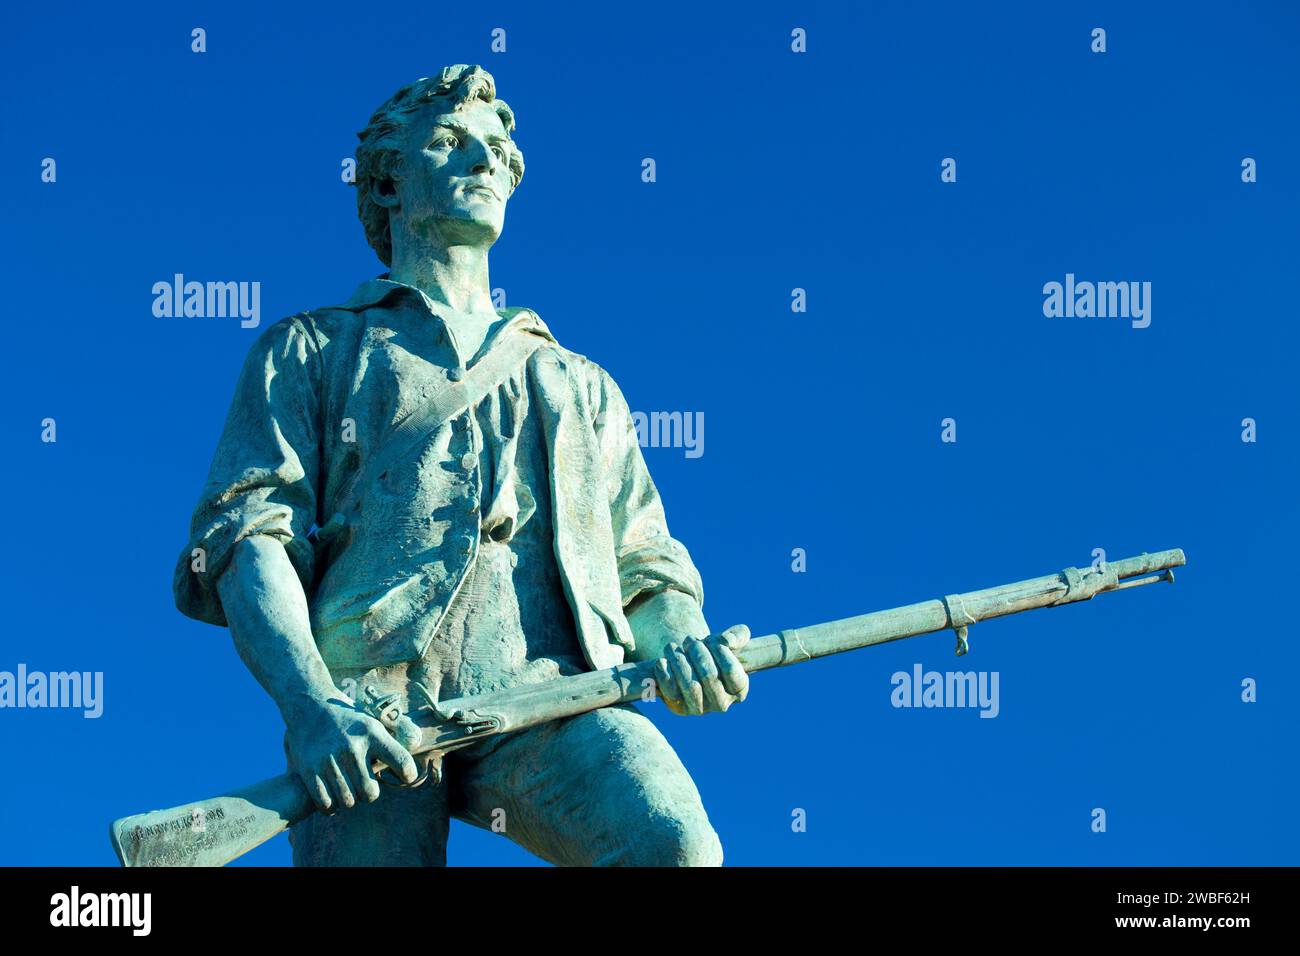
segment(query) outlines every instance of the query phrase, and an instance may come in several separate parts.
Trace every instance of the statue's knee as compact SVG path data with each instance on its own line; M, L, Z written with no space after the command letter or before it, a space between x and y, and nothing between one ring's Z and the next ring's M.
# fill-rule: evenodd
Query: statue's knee
M691 829L689 836L683 840L679 850L679 855L682 861L676 865L696 867L721 867L723 860L723 850L719 837L710 824L706 820L700 827Z
M648 827L625 847L618 864L635 866L686 867L721 867L723 856L721 842L706 818L687 821L680 820L666 821L659 825Z

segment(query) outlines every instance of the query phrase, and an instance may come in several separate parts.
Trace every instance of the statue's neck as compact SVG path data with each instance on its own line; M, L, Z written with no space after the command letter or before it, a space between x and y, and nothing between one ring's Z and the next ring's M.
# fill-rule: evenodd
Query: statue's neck
M447 247L405 242L394 246L389 279L420 289L435 303L444 307L444 317L453 334L463 361L469 361L484 340L491 325L499 318L493 306L488 275L488 248L464 245Z
M489 318L495 317L491 296L488 266L488 247L473 245L442 246L431 242L394 242L390 279L421 289L433 301L447 306L457 312Z

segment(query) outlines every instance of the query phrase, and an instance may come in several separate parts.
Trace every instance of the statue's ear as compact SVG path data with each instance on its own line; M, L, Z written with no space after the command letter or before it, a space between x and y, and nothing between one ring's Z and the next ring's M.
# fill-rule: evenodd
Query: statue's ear
M399 201L394 180L390 177L372 179L370 187L370 199L379 206L392 209L399 205Z

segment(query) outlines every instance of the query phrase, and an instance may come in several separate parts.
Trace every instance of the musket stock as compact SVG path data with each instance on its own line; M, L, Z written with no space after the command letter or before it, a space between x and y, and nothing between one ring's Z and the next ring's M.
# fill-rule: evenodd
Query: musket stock
M951 628L957 634L957 654L967 653L969 627L985 620L1029 610L1088 600L1098 594L1173 579L1172 568L1186 564L1182 550L1174 549L1121 560L1085 570L1071 567L1055 574L754 638L737 655L748 673ZM315 812L315 806L296 775L285 774L224 795L174 808L133 815L114 822L109 830L113 847L123 866L222 866ZM479 696L443 701L409 715L395 716L389 707L372 711L391 728L397 719L404 721L411 753L448 753L493 735L514 731L608 706L645 699L654 679L654 661L629 664Z

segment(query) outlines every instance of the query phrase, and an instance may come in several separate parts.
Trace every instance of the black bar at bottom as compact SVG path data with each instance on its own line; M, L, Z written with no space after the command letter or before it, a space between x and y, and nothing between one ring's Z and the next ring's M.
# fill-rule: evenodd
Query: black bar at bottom
M510 939L589 950L605 927L608 946L624 950L630 934L646 933L645 944L659 951L686 934L738 944L783 927L827 942L827 933L846 932L865 944L876 934L919 933L927 940L946 937L997 940L1050 936L1202 937L1230 943L1242 933L1286 928L1283 912L1297 873L1293 868L849 868L595 871L534 868L419 870L311 870L236 868L218 870L0 869L0 920L8 940L19 934L143 937L210 944L315 940L345 947L430 943L433 937L479 939L494 953Z

